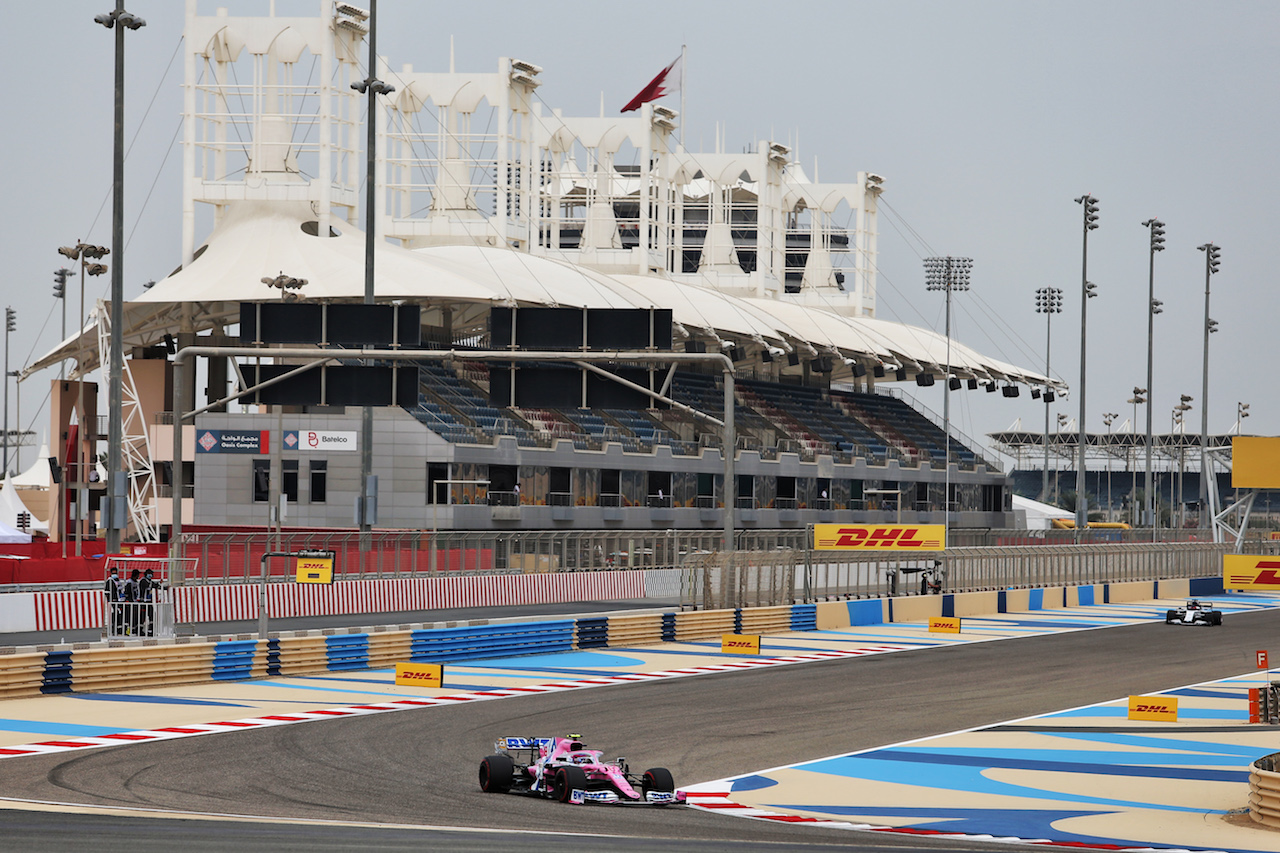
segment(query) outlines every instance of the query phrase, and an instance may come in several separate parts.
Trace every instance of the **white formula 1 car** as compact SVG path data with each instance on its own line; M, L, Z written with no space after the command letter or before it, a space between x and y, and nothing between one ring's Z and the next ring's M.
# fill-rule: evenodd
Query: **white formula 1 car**
M1222 611L1212 609L1212 603L1193 599L1187 601L1181 608L1166 610L1166 624L1200 624L1214 626L1222 624Z
M663 806L684 801L684 793L676 791L670 772L664 768L652 768L638 776L632 775L624 757L606 762L601 751L586 748L578 734L565 737L534 738L530 737L506 737L495 742L495 753L483 759L479 768L479 786L485 793L516 793L540 796L574 804L595 803Z

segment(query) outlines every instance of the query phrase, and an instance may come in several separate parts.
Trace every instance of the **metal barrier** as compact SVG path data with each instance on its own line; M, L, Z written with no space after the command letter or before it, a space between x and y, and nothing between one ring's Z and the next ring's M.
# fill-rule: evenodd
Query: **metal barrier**
M335 552L334 577L339 580L428 576L432 574L453 576L601 570L627 568L677 568L719 549L721 537L720 531L441 531L433 536L430 531L376 531L369 535L364 550L359 533L342 531L208 533L183 533L182 555L190 567L184 577L171 580L176 586L243 582L259 579L261 556L268 551L331 550ZM739 533L737 539L740 550L770 550L780 547L803 548L805 529L777 531L748 531ZM268 567L274 578L292 577L292 568L281 561Z
M1204 542L1172 543L1016 546L1012 547L963 547L900 558L890 552L802 551L739 552L709 555L689 575L681 594L681 606L709 609L770 606L800 602L922 594L922 590L898 579L927 571L941 593L961 593L1007 589L1059 587L1221 575L1222 557L1231 550L1229 545Z

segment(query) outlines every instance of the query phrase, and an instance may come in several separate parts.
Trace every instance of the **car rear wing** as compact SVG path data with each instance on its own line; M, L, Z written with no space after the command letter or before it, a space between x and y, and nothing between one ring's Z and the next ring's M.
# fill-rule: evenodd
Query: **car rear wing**
M530 761L536 759L543 748L550 748L555 739L551 738L517 737L504 737L495 741L494 747L496 752L506 754L513 752L528 752L530 756Z

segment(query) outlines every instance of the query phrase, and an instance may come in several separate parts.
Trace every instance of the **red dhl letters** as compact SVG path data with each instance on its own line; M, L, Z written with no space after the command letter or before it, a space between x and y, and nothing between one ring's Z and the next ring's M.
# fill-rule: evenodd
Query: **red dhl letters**
M400 685L412 685L432 687L442 687L443 667L439 664L426 664L396 663L395 684Z
M723 634L722 639L721 653L754 654L760 654L760 635Z
M1253 589L1280 590L1280 560L1254 555L1224 555L1224 587L1228 589Z
M814 538L814 548L821 550L902 550L933 551L945 549L945 529L943 525L848 525L821 524L815 525Z
M1132 720L1176 721L1178 712L1178 699L1171 697L1130 696L1128 703L1128 718Z

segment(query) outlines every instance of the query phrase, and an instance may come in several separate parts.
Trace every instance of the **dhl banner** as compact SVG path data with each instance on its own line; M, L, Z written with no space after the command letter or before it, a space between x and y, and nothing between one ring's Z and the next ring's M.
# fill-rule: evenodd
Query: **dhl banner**
M396 671L395 684L399 686L415 686L433 688L442 688L443 666L438 664L396 663Z
M296 568L296 583L310 583L331 584L333 580L333 560L322 558L298 558Z
M957 617L932 617L929 621L928 632L945 633L961 633L961 620Z
M1139 696L1129 696L1128 709L1128 720L1164 721L1177 722L1178 698L1161 696Z
M818 550L883 550L906 551L940 551L945 549L945 537L946 529L944 525L850 524L815 524L814 529L814 548Z
M1223 585L1226 589L1245 590L1261 590L1280 591L1280 558L1254 555L1225 555L1223 567Z
M724 634L722 638L722 653L747 654L760 654L760 637L756 635Z
M305 550L296 552L296 583L308 583L329 584L333 583L333 568L335 553L329 550Z

